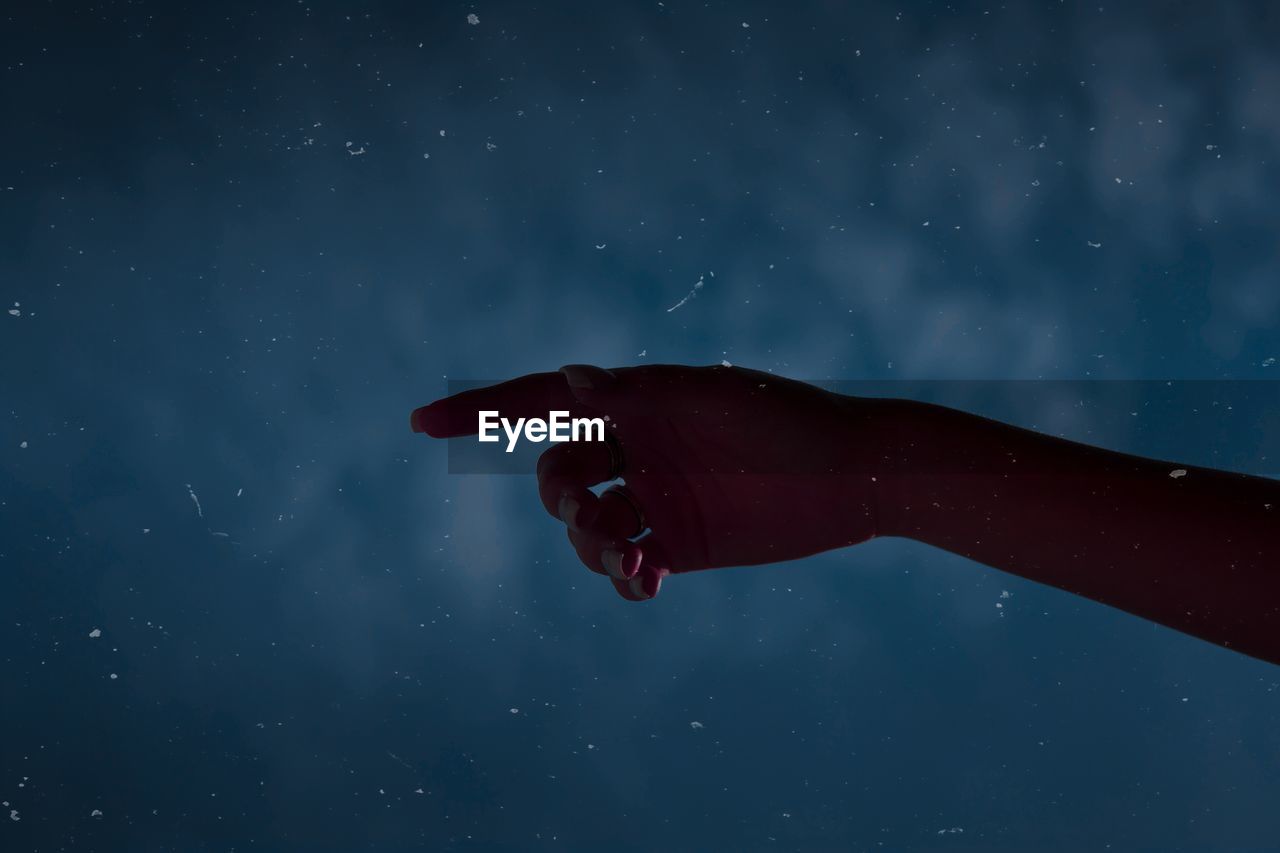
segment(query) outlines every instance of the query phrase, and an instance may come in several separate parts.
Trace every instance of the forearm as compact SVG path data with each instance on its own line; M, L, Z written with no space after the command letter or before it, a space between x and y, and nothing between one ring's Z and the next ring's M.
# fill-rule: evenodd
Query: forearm
M906 401L893 402L897 438L886 455L878 522L881 534L909 537L1029 579L1047 583L1245 653L1280 664L1280 481L1136 457L1055 438L946 408Z

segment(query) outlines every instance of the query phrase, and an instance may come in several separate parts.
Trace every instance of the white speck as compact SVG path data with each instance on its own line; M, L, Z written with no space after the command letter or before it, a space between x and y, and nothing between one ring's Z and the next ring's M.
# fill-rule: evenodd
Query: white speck
M638 353L637 357L641 358L646 357L647 353L647 349L645 349Z
M198 496L194 492L190 484L185 484L189 491L189 495L195 505L199 517L203 519L203 513Z
M17 317L21 315L20 309L16 308L12 308L8 310L8 314L11 316Z
M20 443L19 447L22 449L27 449L28 447L28 443L25 439Z
M102 633L100 629L96 627L90 631L88 636L95 639L100 637Z
M745 21L741 23L741 27L745 29L750 27L749 23Z
M240 497L242 495L243 491L243 487L239 488L236 494L236 497Z
M1277 360L1275 357L1268 357L1261 362L1261 367L1270 367L1276 364Z
M108 677L112 680L117 680L119 676L115 673L111 673Z
M1206 144L1205 146L1205 150L1211 151L1216 149L1218 145L1212 144Z
M103 812L98 809L92 809L90 816L96 818L100 818L103 816Z
M720 364L724 367L732 367L732 364L727 360L722 360Z
M519 713L519 709L514 707L513 707L509 709L509 713L514 715Z
M19 812L15 809L11 809L9 814L10 820L15 822L20 820Z
M422 156L423 156L423 159L430 159L430 154L426 152L424 152Z
M598 250L602 250L606 248L607 247L607 243L605 244L596 244L595 247Z
M587 744L587 749L589 750L593 750L595 749L595 745L590 743Z
M701 275L691 290L686 296L673 306L667 309L667 313L670 313L681 307L695 297L705 284Z
M143 534L147 534L152 530L149 528L142 528L142 532Z
M1184 703L1188 702L1189 701L1189 697L1184 697L1180 700Z
M691 729L695 729L695 730L704 728L704 724L698 721L691 721L690 724Z
M1114 180L1115 184L1120 184L1122 183L1122 179L1118 177L1114 178Z
M960 827L952 827L950 828L942 829L937 832L938 835L951 834L959 834L964 832L964 829Z
M1012 593L1007 590L1002 590L1000 594L1000 599L1008 599L1012 597Z
M1188 474L1187 470L1179 468L1173 470L1169 473L1169 477L1176 479L1184 477Z
M930 220L926 220L922 223L922 227L929 227L930 225Z
M439 135L440 137L444 137L446 136L446 132L444 129L440 129L442 130L439 130Z
M422 788L418 788L416 789L415 789L414 793L419 795L424 794L424 790Z
M218 537L229 538L229 533L223 532L215 531L211 535Z
M486 150L492 151L496 149L497 145L491 142L486 141Z
M1095 248L1101 248L1103 243L1099 242L1095 242L1086 240L1086 244L1090 247Z
M363 145L357 149L352 148L353 143L349 141L346 144L347 153L352 156L358 156L363 155L367 152Z
M479 24L480 20L475 13L468 14L466 19L467 23L474 26Z

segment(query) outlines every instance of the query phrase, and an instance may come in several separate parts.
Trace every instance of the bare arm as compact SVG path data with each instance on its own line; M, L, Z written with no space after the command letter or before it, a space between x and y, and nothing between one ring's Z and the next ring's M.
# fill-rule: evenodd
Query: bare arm
M1028 579L1046 583L1274 663L1280 663L1280 481L1136 457L1040 434L944 407L909 401L894 401L901 440L885 458L888 491L880 513L880 533L912 538Z
M602 444L559 444L544 453L538 467L538 494L548 513L563 522L579 558L589 569L609 576L618 592L632 601L654 598L667 576L709 569L780 562L888 535L915 539L1008 572L1069 591L1280 665L1280 481L1131 456L1048 436L949 408L911 401L843 396L770 374L740 368L663 365L608 370L576 364L557 373L535 374L438 401L413 412L412 428L439 437L473 434L479 409L529 416L557 408L608 417L610 441ZM597 496L588 487L620 478L624 482Z

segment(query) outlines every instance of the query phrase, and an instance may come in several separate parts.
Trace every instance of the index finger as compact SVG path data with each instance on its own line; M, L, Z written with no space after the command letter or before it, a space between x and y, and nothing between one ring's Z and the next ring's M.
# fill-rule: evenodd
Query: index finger
M500 416L508 419L546 417L550 411L571 411L575 406L575 401L563 375L558 372L546 372L527 375L491 386L464 391L436 401L411 412L411 427L414 432L424 432L433 438L447 438L476 434L478 430L479 412L484 411L497 411Z

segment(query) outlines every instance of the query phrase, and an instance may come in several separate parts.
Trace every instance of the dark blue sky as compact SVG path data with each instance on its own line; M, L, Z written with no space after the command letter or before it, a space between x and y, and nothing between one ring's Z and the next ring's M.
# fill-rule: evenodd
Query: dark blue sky
M0 11L0 593L0 850L1273 850L1280 828L1280 671L1131 617L910 543L886 540L781 566L676 577L650 605L629 605L579 565L525 477L447 474L445 448L408 433L408 410L444 393L447 379L500 378L568 363L730 362L814 380L1207 379L1196 397L1165 398L1132 424L1077 383L1001 399L988 413L1121 448L1275 475L1276 417L1204 419L1230 381L1276 378L1280 282L1280 22L1273 4L489 3L38 3Z

